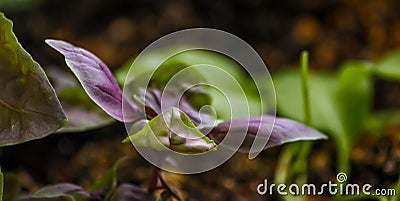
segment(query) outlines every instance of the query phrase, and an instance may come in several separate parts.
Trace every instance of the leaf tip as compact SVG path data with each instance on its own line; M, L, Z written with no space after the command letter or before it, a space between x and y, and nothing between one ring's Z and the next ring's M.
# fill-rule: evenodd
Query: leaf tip
M51 39L45 39L45 43L54 48L54 47L57 42L57 40Z
M46 43L51 47L54 49L58 50L62 48L63 47L67 46L71 46L72 45L64 41L52 39L46 39L45 42Z
M131 141L129 136L125 138L122 142L123 143L130 143Z
M251 160L255 159L259 153L255 152L249 152L248 158Z

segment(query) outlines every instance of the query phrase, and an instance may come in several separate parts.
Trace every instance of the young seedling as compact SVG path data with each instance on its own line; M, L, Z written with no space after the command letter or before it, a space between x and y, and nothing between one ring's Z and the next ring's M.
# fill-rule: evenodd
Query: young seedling
M64 41L47 39L46 43L64 55L67 64L75 74L85 90L93 101L107 113L112 117L119 121L133 123L129 135L125 142L132 140L137 144L159 150L169 149L186 154L202 153L211 150L218 149L218 145L228 132L230 130L247 133L245 141L250 144L243 143L240 149L244 150L248 150L255 138L256 134L268 136L265 149L293 141L323 139L327 137L314 129L292 120L270 116L257 116L249 118L241 118L212 125L209 133L204 133L198 128L200 112L195 109L188 101L182 99L178 107L173 104L173 101L168 102L169 95L162 92L162 88L153 87L146 89L139 89L138 91L145 91L145 94L132 94L132 96L144 97L144 100L132 101L124 96L115 79L107 66L98 58L87 50L72 45ZM167 101L167 109L162 111L159 101ZM267 125L274 125L271 133L261 128ZM148 189L154 189L154 183ZM123 106L123 100L128 103Z

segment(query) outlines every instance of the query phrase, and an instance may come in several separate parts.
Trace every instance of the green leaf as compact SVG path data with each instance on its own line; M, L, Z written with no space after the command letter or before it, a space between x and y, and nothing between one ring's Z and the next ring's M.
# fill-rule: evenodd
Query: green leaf
M73 103L80 99L74 100L69 100L74 96L85 91L79 86L65 88L59 93L59 97L62 105L64 109L66 115L69 121L68 121L67 125L62 128L56 132L80 132L106 126L116 121L108 115L94 104L87 95L82 95L81 103Z
M130 68L135 59L135 57L129 59L113 73L115 78L117 82L120 86L123 86L124 84Z
M58 184L45 187L35 192L32 196L34 198L57 198L64 197L72 201L89 201L91 197L91 195L85 191L82 187L72 184L66 183L60 183L62 184Z
M309 88L311 112L312 126L324 130L328 131L335 135L336 133L343 134L343 128L339 112L338 112L335 98L336 96L335 92L337 88L337 83L334 76L326 74L309 73ZM286 71L273 74L273 79L276 92L277 106L277 110L280 115L288 117L301 122L304 122L303 100L302 100L300 75L298 71Z
M137 66L134 73L131 73L129 78L134 81L141 78L147 73L151 72L160 65L153 77L152 81L156 83L158 87L163 87L167 80L180 70L186 67L197 65L206 65L215 66L228 73L237 81L244 90L247 99L251 115L263 115L260 112L260 100L256 86L254 82L246 73L239 63L224 55L212 51L202 50L190 50L178 53L161 64L156 61L162 61L169 56L173 52L178 52L175 50L185 50L185 47L175 47L168 49L161 49L145 55L141 55L141 60L135 61L134 65ZM243 114L243 112L236 112L231 115L231 107L227 107L227 102L226 97L217 90L210 90L210 87L202 87L206 93L197 93L191 94L192 100L187 99L195 108L206 104L214 106L219 117L226 120L233 118L242 117L234 114ZM221 84L228 86L232 84L227 80L221 79L220 75L206 72L195 73L187 77L186 82L193 83L193 80L212 80ZM237 100L242 100L243 96L241 92L230 88L229 91L223 91L230 99L232 107L238 109L243 109L242 105L242 101L234 101ZM120 84L123 84L127 74L134 60L135 59L131 59L118 70L115 73L117 79ZM239 105L241 107L234 107Z
M3 195L4 183L4 177L2 172L1 171L1 165L0 167L0 201L4 200L3 199Z
M206 65L215 66L230 74L234 80L238 82L241 88L244 92L245 97L243 97L242 91L241 91L234 87L228 87L223 90L224 95L220 91L210 88L206 88L211 97L212 104L216 110L218 117L225 120L229 120L232 118L236 118L243 117L242 114L247 114L247 108L243 107L243 98L246 98L247 103L250 115L263 115L260 112L261 107L260 103L261 103L255 82L247 75L245 70L241 66L241 65L229 57L212 51L200 50L192 50L177 55L171 58L172 61L186 63L188 66L201 64ZM211 73L204 71L199 72L207 80L213 81L214 84L218 83L218 86L232 86L232 80L228 79L221 79L221 75L218 73ZM235 107L235 112L230 111ZM230 102L228 103L227 96Z
M223 69L230 73L233 77L238 78L238 82L244 81L240 78L245 78L246 76L245 72L241 67L239 63L229 57L226 56L213 51L204 50L198 49L200 50L196 50L186 51L175 56L170 59L172 59L176 61L184 62L190 65L205 64L215 66Z
M350 61L342 64L342 69L337 77L327 74L315 73L311 73L309 77L311 116L313 120L312 125L323 130L327 130L332 134L339 138L345 138L350 142L354 140L363 128L371 108L372 90L372 83L369 64L361 61ZM299 86L300 82L299 74L295 71L288 71L275 74L274 80L277 97L278 113L285 116L301 121L303 121L303 111L301 95L301 90Z
M372 94L371 65L361 61L348 61L342 65L342 69L336 78L333 74L311 73L309 76L310 100L312 126L329 132L334 138L336 142L339 155L339 165L341 170L347 171L348 152L352 144L364 128L366 122L371 110ZM301 121L303 121L303 100L301 99L300 76L296 71L288 71L275 74L273 78L276 90L278 111L281 115Z
M364 128L372 107L372 100L373 86L371 76L371 64L364 62L355 60L346 62L341 67L341 71L338 76L338 89L337 94L340 118L350 142L353 142L359 135Z
M190 103L191 103L193 107L198 108L204 105L210 105L212 100L204 86L199 86L193 87L188 90L184 87L189 87L199 83L203 83L206 81L205 77L201 73L194 69L191 69L187 71L181 71L190 66L188 62L175 59L176 55L163 63L153 72L152 65L158 65L151 62L146 62L140 65L140 68L135 68L140 72L135 72L130 74L130 83L129 88L137 88L138 83L144 82L147 78L151 76L150 85L152 88L156 88L162 91L168 82L175 75L179 72L182 73L178 76L174 77L173 82L169 83L168 89L173 89L175 93L179 94L180 90L182 90L190 95L185 96ZM133 61L130 61L121 68L115 73L117 81L121 84L124 83L124 80ZM159 53L155 52L154 55L149 55L152 57L156 57ZM132 93L138 95L135 91L129 93ZM141 61L147 61L145 58ZM143 71L143 69L147 69L147 71ZM137 74L142 75L137 77ZM135 65L139 65L137 62ZM140 86L144 88L146 86Z
M375 67L375 72L377 75L387 79L395 80L399 80L400 78L400 50L395 50L387 55L377 62L376 66Z
M0 47L0 84L2 88L0 96L0 146L15 144L44 137L54 132L65 124L66 118L54 91L47 78L43 70L22 47L18 42L12 31L12 22L5 18L4 14L0 13Z
M153 148L157 150L166 150L167 147L175 151L188 154L193 153L202 153L214 149L216 145L215 143L197 129L195 125L191 122L188 116L176 107L171 107L161 113L144 125L142 129L135 133L130 132L130 136L125 139L124 142L132 141L135 145ZM138 131L138 129L134 124L133 129Z
M315 127L328 133L334 138L338 152L338 165L339 171L348 172L348 153L350 144L348 134L345 129L341 118L337 96L338 83L334 76L330 74L314 73L309 73L309 83L310 105L312 122L311 126ZM296 71L285 71L273 75L273 79L276 91L277 109L279 114L304 123L303 99L301 93L301 85L300 74Z
M201 85L193 86L197 84L206 82L206 78L198 71L196 69L192 69L185 71L182 70L188 67L191 65L184 62L178 61L172 58L161 65L154 73L151 80L153 86L154 86L162 91L166 87L167 83L169 84L167 90L164 90L176 94L185 94L185 98L191 105L193 107L198 110L205 105L211 105L212 99L208 93L207 87Z

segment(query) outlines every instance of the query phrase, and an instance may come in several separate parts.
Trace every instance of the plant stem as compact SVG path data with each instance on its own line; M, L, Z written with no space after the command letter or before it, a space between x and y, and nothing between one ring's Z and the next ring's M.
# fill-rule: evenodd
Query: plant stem
M154 166L153 165L153 170L151 176L149 180L148 187L148 193L152 194L157 188L157 186L159 178L159 173L160 169L158 167Z
M162 175L159 174L159 179L163 189L164 189L170 193L170 195L179 201L183 201L183 200L180 196L180 195L176 193L173 189L170 188L163 178Z
M304 112L304 123L309 126L311 125L311 119L310 100L309 94L308 75L308 52L306 51L302 51L300 58L301 74L302 89L302 93Z
M301 79L302 94L303 104L304 119L303 123L306 125L311 126L312 122L311 116L310 99L309 93L308 74L308 51L302 51L300 57ZM297 150L297 155L294 159L292 164L293 168L293 172L297 175L297 181L303 184L307 182L307 176L308 178L307 169L307 165L308 160L307 159L312 146L312 142L300 142L294 145L299 146L295 149ZM306 198L302 196L297 199L299 200L303 200Z
M307 160L312 144L311 142L296 142L298 143L289 144L284 147L281 153L276 167L275 178L277 183L286 183L290 179L294 179L294 181L299 182L304 184L307 180ZM309 95L308 74L308 52L303 50L300 56L301 80L301 84L303 105L304 115L304 119L303 123L307 125L311 125L311 118L310 99ZM285 200L303 200L307 197L301 196L287 196L282 198Z
M310 126L311 126L312 122L310 103L309 87L308 78L308 52L304 50L304 51L301 52L300 61L301 74L302 92L303 105L304 115L304 124ZM311 149L312 143L313 142L300 142L300 146L301 146L297 160L295 164L299 167L299 171L304 175L305 179L307 179L307 158Z

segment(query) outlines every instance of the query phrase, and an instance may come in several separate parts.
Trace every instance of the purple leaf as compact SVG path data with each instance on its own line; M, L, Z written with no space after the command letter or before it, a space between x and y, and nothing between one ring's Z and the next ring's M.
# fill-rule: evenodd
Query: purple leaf
M208 136L212 139L217 143L220 143L228 132L232 132L232 134L238 133L247 132L247 134L243 143L240 148L241 151L249 151L253 144L254 140L256 136L262 139L266 142L264 149L266 149L280 145L290 142L301 140L309 140L324 139L328 138L325 135L314 129L298 122L288 119L270 116L256 116L258 117L243 118L235 119L231 121L227 121L219 124L214 128ZM273 129L271 133L269 132L271 127L273 125Z
M155 200L155 199L153 195L148 193L136 186L126 183L122 184L121 184L115 191L110 199L110 201L150 201Z
M135 94L139 94L145 100L142 100L148 108L148 114L157 114L149 116L155 117L158 113L159 114L165 109L172 107L177 107L183 111L191 120L195 125L201 127L210 126L215 124L215 118L210 114L196 110L187 100L188 96L182 96L180 100L177 99L178 95L170 91L166 91L162 92L156 88L150 88L146 90L142 89L136 89Z
M122 106L122 92L109 69L98 57L86 50L72 45L64 41L47 39L46 43L53 48L65 56L65 60L68 66L69 66L76 76L91 99L109 115L119 121L134 121L138 117L140 113L137 107L131 104L129 108L123 108L128 110L126 114L132 114L127 117L123 115Z
M83 188L74 184L66 183L59 183L61 184L57 184L49 186L44 187L35 192L32 196L33 200L36 200L36 198L41 199L51 198L52 199L64 197L72 201L86 201L91 200L91 196L90 193L86 192Z

